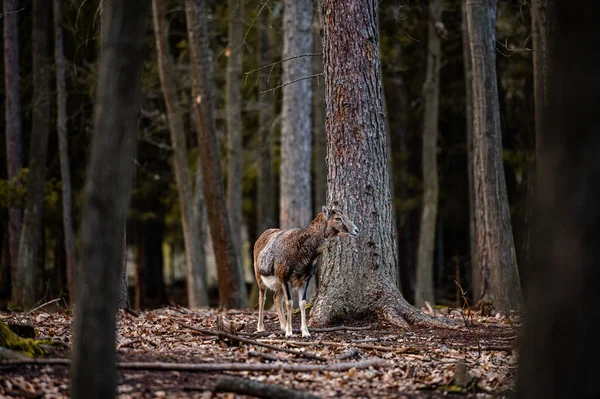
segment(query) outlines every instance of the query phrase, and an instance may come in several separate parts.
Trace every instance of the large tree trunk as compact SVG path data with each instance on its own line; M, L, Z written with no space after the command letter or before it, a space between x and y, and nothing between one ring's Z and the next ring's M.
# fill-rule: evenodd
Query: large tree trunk
M546 59L547 71L543 78L547 83L543 93L536 93L536 109L539 101L540 120L543 130L537 130L543 151L538 153L537 166L536 186L531 264L527 265L527 278L523 278L524 289L527 294L523 334L519 351L520 355L516 398L587 398L598 397L600 393L597 380L600 369L598 339L600 335L600 324L595 320L600 303L600 270L598 266L600 230L600 186L593 183L600 181L600 165L597 160L600 149L600 122L596 105L600 100L600 77L597 71L597 62L589 56L600 52L600 37L597 33L597 16L600 10L598 1L578 1L576 8L571 1L556 1L534 5L545 7L545 22L541 22L550 57Z
M76 256L74 234L72 216L71 185L68 150L67 129L67 96L65 72L65 63L63 45L62 18L62 0L54 0L53 4L54 10L54 17L55 45L54 50L56 70L57 114L57 132L58 136L61 180L63 225L64 235L64 242L67 270L67 283L70 302L74 304L75 296L74 287Z
M259 126L260 138L258 162L257 199L257 230L259 235L268 228L277 227L275 211L274 196L274 178L272 164L272 155L273 141L271 133L271 126L274 120L275 106L275 96L274 92L260 94L268 89L269 69L264 69L260 71L258 83L258 100L261 105L259 113ZM272 63L272 58L270 54L272 43L269 25L270 13L266 10L262 10L260 17L259 50L259 66L262 67Z
M208 306L208 296L203 274L204 270L200 270L200 258L202 249L199 240L198 228L193 207L193 197L187 157L187 148L182 116L183 111L179 103L175 79L175 69L172 64L171 56L169 52L163 0L153 0L153 18L160 79L166 107L173 150L173 162L181 211L181 220L183 231L185 247L186 269L186 279L188 306L194 308Z
M38 289L42 276L38 267L39 261L42 237L42 224L47 152L49 128L49 59L47 55L48 45L48 33L52 4L45 0L35 0L33 4L33 27L32 38L33 72L32 134L30 142L29 169L27 188L27 192L19 250L17 278L13 287L13 303L20 308L29 308L35 305L39 293Z
M144 54L147 13L150 3L144 0L131 0L127 1L105 0L103 31L101 42L101 55L98 75L91 156L86 179L81 237L79 268L82 272L77 281L77 304L75 308L74 337L71 371L71 394L74 399L112 398L116 396L116 385L117 381L115 341L116 325L115 318L119 300L123 241L123 223L126 217L131 192L133 171L131 158L135 157L137 118L141 103L141 85Z
M466 0L461 0L461 18L463 55L465 90L465 108L467 163L468 185L469 207L469 240L471 275L471 292L474 303L480 299L481 295L481 274L479 267L477 252L477 236L475 226L475 189L473 177L473 104L472 77L472 66L469 33L468 30Z
M207 211L212 242L215 254L219 284L219 302L221 307L230 308L245 308L247 304L247 293L240 259L237 256L232 238L231 228L226 207L221 167L218 150L217 137L210 86L212 82L206 24L205 0L186 0L186 16L192 73L192 87L194 103L194 113L203 178L203 183L207 206Z
M22 167L22 137L20 91L19 58L19 46L18 23L20 7L18 1L3 0L4 48L4 61L5 67L4 71L5 85L5 121L7 164L8 179L13 179L18 175ZM22 218L22 209L12 206L9 210L9 260L11 275L11 286L14 287L17 283L17 277L19 242L21 236Z
M339 205L358 226L360 233L357 239L338 239L330 243L324 254L322 278L311 315L311 325L320 325L377 315L399 326L418 324L442 324L413 307L404 300L396 285L397 252L393 234L392 199L390 194L386 145L378 28L377 0L325 0L323 4L324 26L324 64L327 122L328 203Z
M280 201L280 224L281 228L306 227L312 219L311 176L311 80L305 79L283 87L281 131ZM312 49L312 0L284 0L283 23L283 59L311 53ZM284 83L311 76L311 60L308 56L283 62L283 74L282 79Z
M497 79L495 66L496 42L496 16L497 0L467 0L467 13L473 74L474 139L473 150L473 171L474 175L478 261L484 285L482 292L490 298L496 309L500 311L519 310L522 303L522 296L513 238L502 153L502 144L498 100Z
M230 52L227 61L226 88L226 109L228 140L227 201L232 233L232 238L238 259L243 262L241 237L242 223L242 145L241 78L242 67L244 30L244 2L240 0L229 0L229 40L228 47Z
M441 57L441 49L440 38L436 31L436 24L441 23L442 9L442 0L430 0L429 7L427 68L424 86L424 97L425 105L422 144L423 195L417 261L416 285L415 290L415 306L420 307L427 302L434 304L433 270L434 266L434 257L438 204L439 187L438 178L437 155L438 122L439 108L439 81Z

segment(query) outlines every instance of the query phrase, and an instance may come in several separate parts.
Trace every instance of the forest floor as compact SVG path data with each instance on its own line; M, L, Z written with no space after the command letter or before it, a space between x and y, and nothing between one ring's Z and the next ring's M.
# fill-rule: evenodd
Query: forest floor
M496 316L484 317L459 309L428 310L437 316L457 319L461 326L454 329L418 329L402 330L387 324L367 322L322 329L309 328L312 338L302 338L296 330L299 326L299 314L294 316L294 336L287 340L279 329L276 312L265 312L265 333L255 333L257 312L210 309L194 311L181 307L169 307L147 311L120 311L118 317L117 354L120 365L118 375L119 398L235 398L250 397L216 389L228 382L226 376L234 376L305 393L303 397L381 398L504 397L512 392L516 370L516 348L520 323L518 317ZM69 396L69 349L63 349L37 364L0 361L0 398L61 398ZM42 309L31 313L14 313L0 312L0 319L7 323L31 324L37 338L47 338L71 345L71 310L47 311ZM239 342L236 338L214 335L223 330L235 331L235 336L251 341ZM286 392L283 396L292 399L294 392Z

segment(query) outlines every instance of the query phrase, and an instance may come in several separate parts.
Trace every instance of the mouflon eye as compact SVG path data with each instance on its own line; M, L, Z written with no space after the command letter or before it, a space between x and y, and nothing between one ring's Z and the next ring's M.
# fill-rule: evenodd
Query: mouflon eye
M341 218L337 217L334 219L337 221L341 221Z

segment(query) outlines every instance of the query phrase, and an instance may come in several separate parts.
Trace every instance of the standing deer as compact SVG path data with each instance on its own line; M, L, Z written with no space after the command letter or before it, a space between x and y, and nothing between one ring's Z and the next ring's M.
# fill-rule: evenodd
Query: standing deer
M266 288L274 291L274 301L281 327L285 332L286 337L292 336L292 290L298 294L299 304L301 315L301 331L303 337L310 337L306 322L306 292L311 279L317 270L317 261L319 256L325 248L328 240L338 237L356 237L359 229L339 209L323 207L322 210L306 229L295 228L289 229L267 229L257 240L254 247L254 270L259 289L259 313L257 331L264 331L263 318L263 311L266 298ZM284 317L282 299L286 300L287 318Z

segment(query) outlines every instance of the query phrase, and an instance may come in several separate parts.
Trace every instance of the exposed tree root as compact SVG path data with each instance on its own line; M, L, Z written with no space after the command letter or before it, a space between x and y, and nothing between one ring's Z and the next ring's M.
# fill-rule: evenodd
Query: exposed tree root
M326 304L321 298L317 298L310 316L309 326L324 326L332 324L336 321L343 321L347 319L360 318L366 314L375 314L381 320L403 329L408 329L413 327L424 328L456 328L461 324L456 321L429 315L409 304L403 297L396 286L385 277L380 275L378 281L373 284L376 288L375 292L366 292L363 296L363 301L359 304L353 303L347 306L351 309L345 309L344 305L331 304L330 298Z
M0 347L1 347L19 352L29 357L42 356L49 354L49 350L45 347L59 347L64 346L63 344L47 340L37 340L29 338L23 338L12 332L6 324L0 321Z

